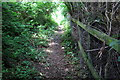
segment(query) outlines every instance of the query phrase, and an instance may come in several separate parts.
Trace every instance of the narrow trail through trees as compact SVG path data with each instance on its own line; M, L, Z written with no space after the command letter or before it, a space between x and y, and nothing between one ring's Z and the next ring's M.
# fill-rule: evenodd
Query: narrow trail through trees
M60 34L61 35L65 32L62 30L62 26L60 26L59 25L58 30L55 31L55 34L53 34L53 38L52 36L49 43L49 47L44 51L47 52L48 55L47 60L47 64L46 62L47 66L49 63L49 66L45 67L44 65L46 64L41 64L43 65L36 63L35 66L37 69L39 71L44 74L45 77L48 78L66 78L67 76L71 76L71 74L74 74L72 66L69 62L69 61L65 59L64 50L64 49L61 45L61 38Z
M48 71L50 73L45 74L49 77L53 77L51 78L56 77L61 77L59 78L64 77L65 77L65 76L68 70L69 71L68 67L69 68L67 65L68 64L66 60L65 62L64 55L64 49L63 51L61 44L60 46L61 40L61 39L60 35L64 33L63 32L61 26L59 26L57 31L55 31L55 35L54 33L52 40L51 38L48 49L45 51L48 51L49 55L48 56L48 63L50 63L50 65Z

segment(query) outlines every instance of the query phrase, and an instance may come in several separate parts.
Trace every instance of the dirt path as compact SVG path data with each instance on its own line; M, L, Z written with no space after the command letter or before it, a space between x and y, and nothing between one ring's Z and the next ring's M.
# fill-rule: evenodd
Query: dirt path
M50 65L46 67L44 67L44 64L42 64L36 63L35 65L37 69L38 70L42 73L43 73L46 78L66 78L71 73L73 69L72 70L72 65L69 64L68 61L65 60L64 55L64 50L60 43L61 43L61 39L60 35L61 35L65 32L62 30L62 26L59 26L57 31L55 31L55 33L51 39L50 38L49 47L45 50L48 54L47 63L48 64Z
M64 32L62 30L62 26L60 26L56 32L55 30L55 34L54 34L52 39L50 40L49 47L45 50L48 51L49 55L48 56L48 63L50 63L50 65L48 69L48 72L46 73L46 77L51 78L56 78L60 77L58 78L66 77L68 72L69 72L71 67L68 63L64 58L64 50L60 44L61 43L61 39L60 34L61 36Z

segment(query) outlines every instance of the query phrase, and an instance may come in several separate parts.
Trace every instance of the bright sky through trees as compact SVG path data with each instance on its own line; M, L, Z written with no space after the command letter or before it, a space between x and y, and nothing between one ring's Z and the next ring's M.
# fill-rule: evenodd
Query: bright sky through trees
M51 14L53 19L57 22L55 23L58 23L60 26L61 21L65 19L64 14L63 16L62 12L64 8L59 5L57 9ZM61 5L63 5L62 2ZM57 4L58 4L58 3L57 2ZM59 2L59 4L60 4L60 3Z

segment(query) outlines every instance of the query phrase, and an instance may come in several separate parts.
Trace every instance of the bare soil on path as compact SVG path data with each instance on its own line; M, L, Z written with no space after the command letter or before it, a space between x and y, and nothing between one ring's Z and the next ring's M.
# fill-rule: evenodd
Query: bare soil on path
M46 63L44 64L38 63L34 63L34 65L38 71L42 73L47 78L67 78L67 76L69 76L73 73L74 75L73 69L71 64L68 63L70 62L65 59L64 49L61 45L61 38L60 34L61 35L65 32L62 30L62 26L60 26L59 25L58 30L55 31L55 35L54 33L51 39L50 38L49 46L50 47L46 48L45 52L47 52L48 56L46 60L47 60L47 64L48 64L50 65L46 67L43 65L46 65Z

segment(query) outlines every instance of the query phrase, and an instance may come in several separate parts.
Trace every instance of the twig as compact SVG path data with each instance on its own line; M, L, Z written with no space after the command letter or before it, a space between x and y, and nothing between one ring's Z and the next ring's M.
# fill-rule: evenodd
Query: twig
M105 41L104 41L102 46L99 52L98 51L99 54L99 56L100 58L105 48Z
M98 49L86 50L86 52L88 52L97 51L101 49L102 48L96 48ZM108 48L108 46L107 46L104 48Z
M114 12L113 10L113 14L116 12L120 5L120 0L115 4L115 6L113 8Z
M105 15L107 19L107 28L108 30L110 20L108 16L108 12L107 8L109 7L107 7L108 5L106 1L106 8Z

